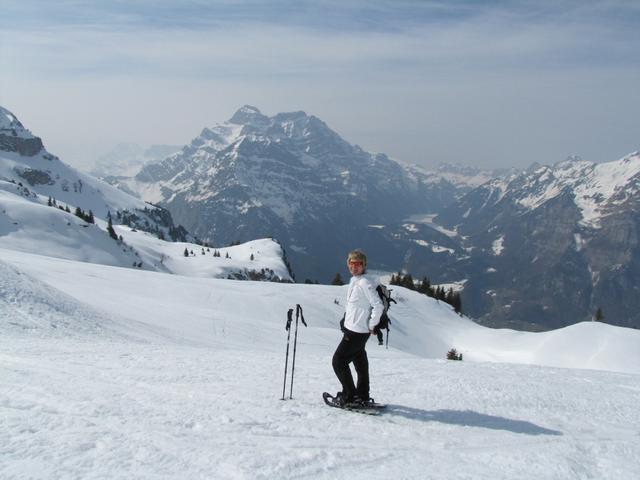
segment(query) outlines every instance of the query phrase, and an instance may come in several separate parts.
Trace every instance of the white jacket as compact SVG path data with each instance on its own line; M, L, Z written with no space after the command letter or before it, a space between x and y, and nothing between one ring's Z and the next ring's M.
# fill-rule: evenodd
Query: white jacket
M344 327L351 331L359 333L369 333L379 323L383 310L383 305L376 290L377 282L373 281L365 275L359 275L351 278L348 288Z

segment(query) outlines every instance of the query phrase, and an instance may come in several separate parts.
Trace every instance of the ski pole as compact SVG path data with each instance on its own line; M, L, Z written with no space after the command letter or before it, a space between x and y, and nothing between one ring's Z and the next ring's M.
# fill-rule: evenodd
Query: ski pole
M294 338L294 344L292 366L291 378L290 395L289 399L292 399L293 383L294 377L295 365L297 342L298 322L300 318L305 327L308 327L304 319L302 308L298 303L296 306L296 324Z
M287 342L285 362L285 368L284 375L282 400L285 400L286 381L288 362L289 349L290 337L290 325L291 327L293 309L289 309L287 313L287 318L286 327L285 327L288 333L287 336Z

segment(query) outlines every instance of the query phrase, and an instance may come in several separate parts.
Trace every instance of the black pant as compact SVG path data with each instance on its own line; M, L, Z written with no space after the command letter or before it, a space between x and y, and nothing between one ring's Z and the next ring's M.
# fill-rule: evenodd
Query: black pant
M369 399L369 380L368 359L365 347L367 341L370 335L369 333L356 333L345 329L343 337L334 354L332 360L332 365L335 373L342 385L342 394L348 402L353 398L354 394L364 399ZM349 365L353 361L357 376L357 388L355 385Z

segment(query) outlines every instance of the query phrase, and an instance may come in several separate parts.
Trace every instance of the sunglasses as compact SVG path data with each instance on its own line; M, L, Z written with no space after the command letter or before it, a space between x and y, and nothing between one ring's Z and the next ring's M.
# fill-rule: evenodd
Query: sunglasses
M362 266L364 263L361 261L351 261L350 259L349 264L349 265L360 266Z

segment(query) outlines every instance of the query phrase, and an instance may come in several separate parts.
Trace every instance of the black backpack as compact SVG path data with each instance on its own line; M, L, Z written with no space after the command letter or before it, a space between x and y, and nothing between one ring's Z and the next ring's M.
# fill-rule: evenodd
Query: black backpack
M384 336L383 335L382 330L387 330L386 346L388 347L389 326L391 322L387 312L388 312L391 303L397 303L396 300L391 297L391 292L392 290L381 284L377 286L376 290L383 304L383 312L379 324L373 329L378 339L379 345L383 345Z
M387 312L388 312L391 303L397 303L396 300L391 297L391 291L393 291L380 283L376 288L376 290L383 304L383 311L379 324L373 329L378 339L379 345L384 345L384 338L382 330L387 330L386 346L388 347L389 326L391 322ZM344 330L345 315L344 314L340 322L340 327L343 332Z

